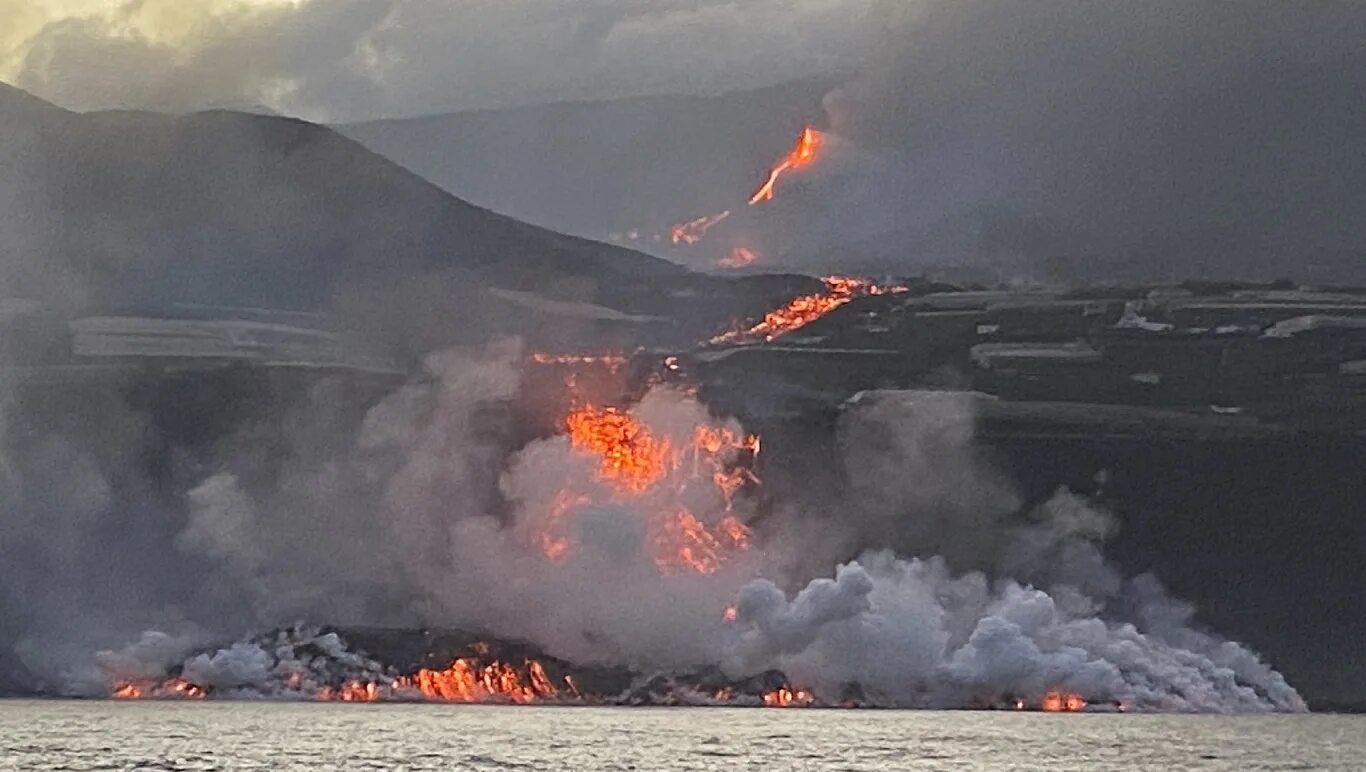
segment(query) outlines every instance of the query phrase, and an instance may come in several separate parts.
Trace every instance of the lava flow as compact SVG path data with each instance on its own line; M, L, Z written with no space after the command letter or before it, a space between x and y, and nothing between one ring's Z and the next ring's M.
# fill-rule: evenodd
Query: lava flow
M827 276L822 279L827 288L826 292L799 296L781 307L767 313L762 321L746 329L732 330L712 338L710 344L738 344L771 341L780 336L809 324L845 304L859 297L906 292L906 287L879 285L864 279L848 277Z
M577 354L557 354L542 352L533 352L527 359L534 364L553 365L594 365L604 367L613 371L618 370L626 364L628 359L624 356L615 354L599 355Z
M749 548L750 531L733 511L735 493L758 479L743 461L751 465L759 450L759 439L722 426L699 424L681 438L650 426L631 412L613 407L581 405L566 417L564 425L572 449L595 459L594 479L605 489L610 500L644 512L646 546L657 569L667 573L711 573L736 554ZM545 516L533 526L531 541L547 558L562 559L571 553L575 540L574 511L594 501L594 490L560 489ZM700 515L684 503L686 491L698 485L711 486L718 505L712 516Z
M764 707L805 707L813 705L815 701L813 694L809 690L792 688L786 686L767 692L762 695Z
M717 214L701 216L685 223L672 226L671 231L671 239L673 244L694 244L700 241L707 231L730 216L730 210L726 210Z
M749 206L774 199L776 183L785 172L805 167L814 161L825 140L825 134L809 126L803 129L794 147L774 165L765 181L747 202ZM694 245L701 241L709 230L728 218L732 211L728 209L715 214L705 215L671 226L670 237L673 244ZM716 262L723 268L737 268L746 266L758 260L758 253L748 248L737 247ZM635 240L636 232L627 233L628 240Z
M1040 703L1040 709L1045 712L1080 712L1086 708L1088 702L1079 695L1074 693L1057 691L1050 691L1045 694Z
M795 146L773 168L764 184L753 194L748 203L752 206L762 201L773 200L776 183L781 175L790 170L805 167L815 159L819 149L824 141L824 134L809 126L804 128Z
M176 676L159 683L140 683L129 681L118 684L112 691L112 696L117 699L203 699L206 695L204 688Z
M730 254L717 261L717 265L723 268L734 269L742 268L750 265L757 261L759 257L757 253L750 249L743 247L734 247Z
M579 695L566 675L564 689L556 688L540 661L528 660L520 667L497 661L486 663L477 658L457 658L450 666L442 670L420 669L414 674L396 679L392 685L396 690L411 689L418 691L426 700L465 703L491 702L509 702L523 704L540 701L557 701L568 697L576 699Z

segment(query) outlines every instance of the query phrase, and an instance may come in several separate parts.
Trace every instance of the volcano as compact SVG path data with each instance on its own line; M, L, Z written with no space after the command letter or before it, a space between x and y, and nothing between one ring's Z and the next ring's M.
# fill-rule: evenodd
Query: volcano
M343 316L389 346L425 351L438 344L516 333L546 342L590 347L595 336L606 333L620 347L699 334L746 310L753 312L789 292L792 281L764 279L745 285L694 275L677 265L624 248L555 233L467 203L329 128L292 119L221 111L178 116L133 112L72 113L0 84L0 173L4 177L0 248L6 252L3 292L74 312L134 310L164 312L174 306L269 309ZM429 337L438 326L446 327L442 338Z

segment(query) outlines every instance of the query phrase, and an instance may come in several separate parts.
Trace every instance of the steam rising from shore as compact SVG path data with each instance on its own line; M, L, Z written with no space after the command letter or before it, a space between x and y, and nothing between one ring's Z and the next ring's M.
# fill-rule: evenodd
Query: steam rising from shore
M606 496L575 511L577 549L564 560L549 560L526 539L526 529L567 481L591 487L594 465L559 435L511 444L496 412L518 389L520 349L512 344L432 355L423 374L377 403L351 435L328 424L325 388L291 412L284 438L297 452L271 476L238 438L217 449L211 462L188 468L184 501L158 522L132 520L149 546L136 555L163 577L178 569L187 589L146 582L154 594L108 609L104 619L125 619L99 637L74 594L56 615L25 609L33 621L19 647L30 667L70 692L97 693L119 678L177 672L193 683L232 694L271 694L278 654L258 655L249 643L205 651L204 642L293 622L450 626L528 640L572 662L622 664L646 673L717 665L735 679L778 668L822 701L837 703L854 688L871 704L962 707L1059 690L1136 709L1212 711L1304 710L1304 704L1283 678L1244 647L1197 630L1189 607L1169 598L1153 576L1125 580L1102 558L1101 543L1117 527L1110 515L1066 491L1022 514L1018 493L972 448L972 405L950 394L868 395L848 410L838 431L849 478L843 511L802 512L802 499L774 491L775 510L759 520L746 502L734 510L753 524L755 546L710 573L663 573L651 558L644 523L651 499ZM722 422L687 392L659 387L631 411L662 437L686 432L698 422ZM87 538L85 513L108 505L96 497L81 507L52 508L66 533ZM726 503L711 494L690 500L700 519L717 517ZM32 447L10 444L11 469L32 469ZM126 650L116 648L135 626L162 628ZM59 542L46 542L46 559L58 560ZM112 648L91 662L98 641Z

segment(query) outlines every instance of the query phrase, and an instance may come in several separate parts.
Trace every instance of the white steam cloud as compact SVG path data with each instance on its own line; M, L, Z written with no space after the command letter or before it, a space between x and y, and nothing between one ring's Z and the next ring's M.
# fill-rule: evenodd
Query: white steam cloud
M346 452L307 450L276 483L250 487L251 466L235 458L239 473L210 469L188 490L184 520L166 540L177 551L219 567L205 581L220 588L162 618L185 631L175 636L149 632L133 647L64 662L65 689L79 693L174 672L193 685L236 696L299 696L337 671L382 680L383 668L342 648L339 641L297 631L205 651L206 633L231 634L214 610L246 603L239 625L290 624L291 619L446 626L527 640L570 662L627 665L642 673L717 667L736 680L776 669L829 703L855 695L865 703L918 707L993 705L1061 690L1093 702L1143 710L1233 712L1305 709L1294 688L1246 647L1198 630L1190 607L1170 598L1153 576L1124 581L1101 555L1101 542L1115 530L1114 518L1064 490L1021 518L1009 515L1019 498L1004 479L971 450L971 405L944 395L869 395L850 409L839 432L847 463L866 468L851 477L847 511L826 513L826 529L790 528L798 502L783 502L768 520L754 522L753 545L709 574L662 571L652 559L647 520L660 501L602 491L594 461L558 435L508 448L485 414L517 393L520 352L514 344L433 355L422 375L372 407ZM740 430L685 393L656 387L631 412L660 437L684 439L700 424ZM570 512L574 548L558 560L548 559L529 536L564 488L589 492ZM829 555L834 549L858 556L803 579L791 573L794 553ZM309 507L288 511L301 483L336 522L310 521ZM722 498L710 493L688 499L702 521L714 522L725 510ZM362 482L345 488L318 485L324 467ZM321 550L304 550L284 536L302 529L323 542ZM337 604L334 594L385 600L382 614L365 603ZM89 642L69 629L45 627L42 635ZM365 549L346 554L345 543L363 532Z

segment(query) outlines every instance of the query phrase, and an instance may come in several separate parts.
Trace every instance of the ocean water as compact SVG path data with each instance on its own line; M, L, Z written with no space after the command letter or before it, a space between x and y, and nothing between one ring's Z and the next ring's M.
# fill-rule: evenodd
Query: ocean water
M308 770L329 769L657 771L690 770L1153 770L1366 770L1366 716L1246 716L1242 717L946 712L728 709L662 709L401 705L17 701L0 701L0 770Z

